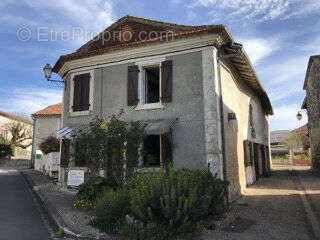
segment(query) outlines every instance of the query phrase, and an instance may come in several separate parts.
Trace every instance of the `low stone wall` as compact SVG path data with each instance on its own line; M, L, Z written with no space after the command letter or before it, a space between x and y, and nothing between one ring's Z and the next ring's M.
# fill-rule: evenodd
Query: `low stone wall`
M8 159L0 159L0 167L16 167L23 166L30 167L31 165L31 160L29 159L10 159L6 158Z
M51 177L53 177L54 173L55 173L59 172L60 164L60 156L59 152L53 152L46 155L44 155L40 158L35 159L35 170L37 170L49 175Z

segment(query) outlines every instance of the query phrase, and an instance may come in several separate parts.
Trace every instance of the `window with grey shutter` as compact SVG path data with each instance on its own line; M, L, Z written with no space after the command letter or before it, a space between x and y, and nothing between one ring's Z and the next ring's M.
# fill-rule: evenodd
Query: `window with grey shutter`
M138 66L134 65L135 66L130 66L128 67L127 86L127 105L129 106L133 106L137 105L139 101L138 94L138 84L139 70Z
M74 76L74 90L73 103L73 107L72 107L74 112L82 111L86 111L89 110L90 104L90 77L91 77L90 73L85 73L87 74L82 74Z
M172 147L170 141L169 133L165 134L162 134L161 137L161 152L162 164L165 169L167 169L168 168L170 163L172 163Z
M167 103L172 101L172 84L173 66L173 61L170 60L162 62L161 67L161 98L162 102Z

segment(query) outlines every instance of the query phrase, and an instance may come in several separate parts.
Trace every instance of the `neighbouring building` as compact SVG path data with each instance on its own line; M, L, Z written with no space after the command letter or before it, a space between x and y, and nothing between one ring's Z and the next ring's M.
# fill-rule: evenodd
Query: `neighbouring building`
M0 136L7 140L7 141L11 141L12 137L11 130L10 132L9 127L13 125L20 124L19 128L21 129L20 134L24 131L25 131L25 135L21 139L24 141L19 141L19 145L20 144L28 147L15 147L14 150L13 154L13 158L20 159L30 159L31 157L32 132L33 126L33 122L30 120L24 117L2 111L0 111ZM24 138L25 140L22 139Z
M37 154L42 156L42 153L39 147L40 143L48 137L53 136L57 137L57 131L61 128L62 124L61 119L62 105L63 104L60 103L53 105L47 107L32 114L32 118L34 122L33 140L32 151L32 158L33 162L35 158Z
M308 65L304 84L303 88L306 92L306 97L303 102L302 109L307 109L308 119L308 130L310 142L311 154L311 158L313 167L319 169L320 167L320 79L320 55L316 55L310 57Z
M241 44L235 43L223 25L187 26L168 23L130 16L125 16L73 53L61 56L52 70L61 76L65 84L63 98L62 129L58 132L62 140L61 157L61 181L65 181L65 174L73 164L68 141L72 136L69 131L79 126L87 124L96 117L105 118L123 110L122 118L127 121L136 120L144 121L148 124L143 149L153 156L153 166L160 167L162 162L172 161L175 168L206 169L210 168L213 174L230 182L230 199L238 197L245 188L269 170L269 131L268 116L273 114L271 103L257 76L253 67ZM141 167L150 165L144 154ZM162 142L164 134L170 142Z
M282 156L290 153L287 147L285 146L284 141L285 140L290 136L290 131L288 130L277 130L279 131L274 131L270 132L270 141L271 151L272 157L278 156Z

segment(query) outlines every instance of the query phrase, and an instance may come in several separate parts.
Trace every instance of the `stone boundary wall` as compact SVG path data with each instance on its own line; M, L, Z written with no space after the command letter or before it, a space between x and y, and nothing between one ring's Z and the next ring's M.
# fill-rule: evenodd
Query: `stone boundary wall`
M0 159L0 167L12 167L25 166L30 167L31 165L31 160L29 159L10 159L6 158L8 159Z
M53 152L46 155L44 155L40 158L35 159L35 162L34 169L49 175L51 177L53 177L54 173L54 172L58 172L60 167L60 153L58 152Z

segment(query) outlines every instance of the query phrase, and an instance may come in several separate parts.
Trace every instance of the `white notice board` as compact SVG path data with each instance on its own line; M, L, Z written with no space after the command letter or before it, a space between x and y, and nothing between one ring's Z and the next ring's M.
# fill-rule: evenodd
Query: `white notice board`
M70 186L76 187L77 186L82 185L80 184L84 183L84 171L82 170L70 170L68 173L67 185Z

